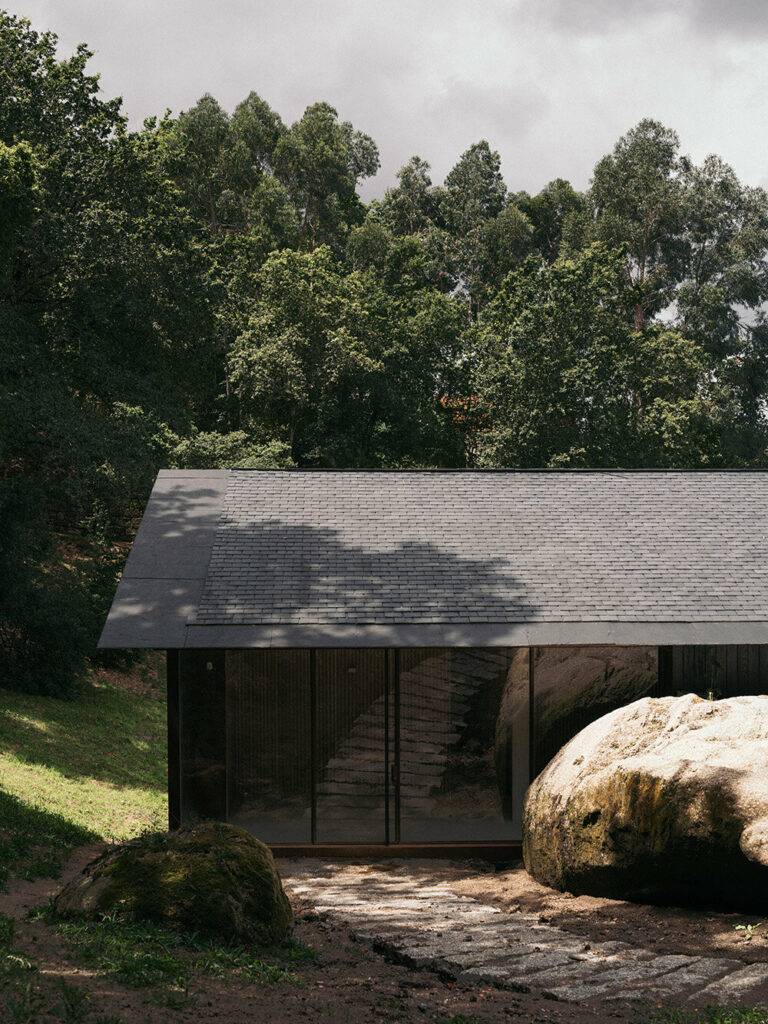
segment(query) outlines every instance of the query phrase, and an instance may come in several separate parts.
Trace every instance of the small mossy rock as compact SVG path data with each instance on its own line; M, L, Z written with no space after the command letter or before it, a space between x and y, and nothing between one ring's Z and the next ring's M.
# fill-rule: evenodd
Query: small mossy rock
M181 931L195 931L211 937L262 946L273 945L286 939L292 932L293 916L270 849L243 829L220 823L205 823L192 828L145 836L109 850L86 866L83 872L69 883L56 898L53 905L54 916L65 919L100 919L103 914L161 922Z
M527 790L523 818L523 852L526 870L541 883L570 892L654 902L728 906L765 913L768 905L768 696L737 697L711 703L692 694L676 698L645 698L610 713L585 728L560 751Z

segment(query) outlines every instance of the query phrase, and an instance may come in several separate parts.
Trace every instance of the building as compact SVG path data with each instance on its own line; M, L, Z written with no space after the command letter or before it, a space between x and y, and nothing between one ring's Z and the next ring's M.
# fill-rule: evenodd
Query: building
M519 842L524 789L566 740L595 718L638 697L692 691L716 696L765 692L768 667L768 473L758 471L162 471L158 476L101 638L101 646L168 650L170 825L205 817L232 820L285 852L308 845L405 852L456 848L499 852Z

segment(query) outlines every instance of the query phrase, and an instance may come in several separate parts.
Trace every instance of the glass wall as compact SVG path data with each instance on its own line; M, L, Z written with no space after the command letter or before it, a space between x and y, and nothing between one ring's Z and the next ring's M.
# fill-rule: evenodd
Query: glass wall
M183 823L202 818L224 819L227 815L225 691L224 652L204 651L180 651L179 656L179 742L181 794L180 812Z
M271 842L310 842L312 837L312 774L311 741L312 715L310 664L311 653L306 650L233 650L226 654L229 820L247 829L259 838Z
M316 837L318 842L366 843L384 843L387 838L386 820L387 804L387 749L389 718L387 700L386 651L377 649L317 650L316 674L317 678L316 698L317 718L316 741L317 778L316 797Z
M642 696L658 696L659 667L657 647L586 646L582 647L539 647L533 649L532 669L533 673L534 713L533 775L538 775L559 750L584 727L610 711L633 702Z
M498 842L520 839L524 793L530 781L580 729L607 712L643 696L660 694L658 649L654 647L601 647L363 649L184 651L179 656L181 811L184 822L203 817L229 819L270 843L337 843L344 844ZM715 679L716 657L707 653L665 655L665 672L680 675L684 658L699 658L689 671ZM719 660L742 656L728 649Z
M514 782L520 770L527 784L528 677L527 649L410 649L399 652L399 719L396 739L399 768L398 800L401 842L452 842L497 841L518 838L514 810L515 797L522 787ZM522 762L514 753L523 750Z

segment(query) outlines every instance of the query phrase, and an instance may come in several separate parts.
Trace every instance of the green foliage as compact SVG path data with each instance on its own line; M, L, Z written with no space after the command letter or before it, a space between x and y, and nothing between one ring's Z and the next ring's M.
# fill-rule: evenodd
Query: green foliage
M622 256L595 245L573 259L560 258L550 265L531 260L520 273L511 275L497 298L479 321L477 388L490 429L481 440L480 461L486 465L557 466L701 466L722 464L721 438L733 423L737 404L728 388L714 380L709 359L694 344L673 331L654 328L633 331L625 311L634 298L622 272Z
M190 437L180 440L171 453L169 463L171 467L202 469L217 468L225 469L234 468L246 469L261 468L267 469L288 468L295 465L291 457L289 446L284 442L273 440L260 444L243 431L234 431L224 434L217 432L202 432L194 431Z
M314 950L292 941L272 949L256 951L249 947L204 939L194 933L180 934L156 923L128 921L106 916L99 922L57 924L56 930L69 944L78 961L133 988L160 986L187 993L197 977L220 977L234 976L250 982L279 983L296 983L299 979L290 965L315 957Z
M734 925L734 930L744 932L744 942L750 942L754 936L756 930L762 926L762 922L755 923L741 924Z
M507 189L500 172L500 158L498 152L492 151L487 141L483 140L469 147L446 177L441 212L448 228L454 236L461 237L471 233L481 222L498 216L503 209Z
M373 271L344 274L326 246L305 254L287 251L269 257L259 276L259 297L246 330L237 338L230 352L229 375L246 432L257 437L277 437L290 447L291 456L297 465L361 466L402 464L415 456L460 458L457 429L439 398L452 392L452 385L465 386L457 364L463 313L460 304L425 288L424 256L418 244L405 253L394 243L383 264L384 288Z
M277 175L283 181L302 215L298 245L300 250L308 240L312 246L325 243L333 245L344 234L345 226L363 219L364 211L355 191L358 181L374 174L379 166L378 148L370 137L354 129L349 122L338 123L336 110L327 103L316 103L307 108L302 118L291 126L277 144L274 154L274 164Z
M768 1011L759 1008L706 1006L699 1009L689 1010L674 1007L670 1007L646 1019L645 1024L768 1024Z
M768 372L768 195L746 185L715 155L696 165L681 153L677 133L654 120L641 120L596 164L591 185L583 195L559 177L535 195L507 191L497 154L484 139L463 152L442 184L433 184L428 163L414 155L381 200L365 206L356 188L380 166L376 143L323 102L311 104L291 127L254 91L229 113L208 93L186 111L148 119L140 132L129 132L118 100L102 97L86 45L61 58L54 33L38 33L23 19L0 11L0 643L5 685L71 695L87 667L120 562L111 540L131 538L158 468L325 466L758 466L766 464ZM61 539L79 534L92 544L85 559L67 560Z
M398 187L388 189L381 205L381 215L388 227L397 235L412 235L424 231L430 224L436 213L436 203L429 174L430 164L415 155L397 174Z

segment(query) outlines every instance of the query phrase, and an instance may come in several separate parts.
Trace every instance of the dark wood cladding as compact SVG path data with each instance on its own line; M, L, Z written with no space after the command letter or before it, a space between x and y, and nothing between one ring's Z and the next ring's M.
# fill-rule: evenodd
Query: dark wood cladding
M711 690L716 700L739 695L756 695L768 693L768 645L698 645L660 648L660 686L662 693L673 695L691 691L705 697Z

